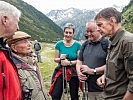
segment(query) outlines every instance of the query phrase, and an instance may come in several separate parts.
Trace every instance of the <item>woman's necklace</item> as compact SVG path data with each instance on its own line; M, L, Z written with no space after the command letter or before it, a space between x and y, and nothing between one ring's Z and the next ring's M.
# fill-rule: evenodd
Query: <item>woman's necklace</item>
M69 47L73 45L74 41L74 40L69 41L63 40L64 45L67 47Z

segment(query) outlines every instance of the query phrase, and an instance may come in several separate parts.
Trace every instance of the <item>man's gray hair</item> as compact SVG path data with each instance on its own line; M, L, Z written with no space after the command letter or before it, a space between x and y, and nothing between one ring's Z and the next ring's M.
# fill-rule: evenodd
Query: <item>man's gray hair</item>
M2 16L6 16L10 18L11 19L15 16L17 16L19 18L21 15L21 11L19 10L14 6L9 3L8 3L4 1L0 1L0 18Z
M96 24L96 23L94 19L92 19L86 22L86 27L89 23L93 23Z
M115 18L117 23L121 23L122 17L122 16L121 12L117 11L116 9L112 7L107 7L109 8L105 8L98 13L95 17L95 21L96 20L100 18L103 18L107 20L108 20L112 17L114 17Z

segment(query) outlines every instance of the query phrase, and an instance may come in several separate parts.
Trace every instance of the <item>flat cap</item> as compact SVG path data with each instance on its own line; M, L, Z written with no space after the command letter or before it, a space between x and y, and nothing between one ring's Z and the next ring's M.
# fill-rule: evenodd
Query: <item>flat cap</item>
M7 39L7 43L10 48L11 44L16 43L18 41L25 39L31 38L31 36L30 35L26 33L21 31L18 31L14 33L14 35Z

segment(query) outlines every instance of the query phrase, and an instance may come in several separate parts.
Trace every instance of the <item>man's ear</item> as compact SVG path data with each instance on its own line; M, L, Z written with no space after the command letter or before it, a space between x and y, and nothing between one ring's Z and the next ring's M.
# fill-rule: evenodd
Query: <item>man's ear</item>
M110 24L112 24L116 23L116 19L114 17L110 17L109 22L110 20Z
M3 22L1 23L5 25L7 22L7 18L8 20L7 16L2 16L1 21Z
M11 44L10 49L11 47L12 51L17 52L17 50L15 44Z

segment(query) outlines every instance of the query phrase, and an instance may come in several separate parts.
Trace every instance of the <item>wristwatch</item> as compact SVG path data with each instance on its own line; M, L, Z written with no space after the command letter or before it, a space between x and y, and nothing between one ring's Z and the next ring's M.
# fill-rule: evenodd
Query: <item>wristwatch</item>
M94 71L94 75L96 75L96 71L97 73L96 68L94 68L93 73Z

